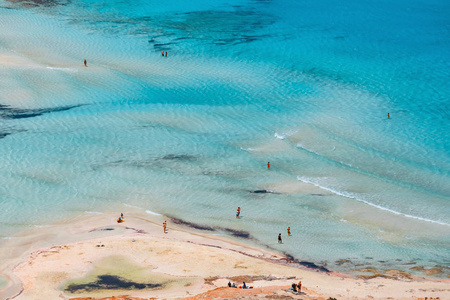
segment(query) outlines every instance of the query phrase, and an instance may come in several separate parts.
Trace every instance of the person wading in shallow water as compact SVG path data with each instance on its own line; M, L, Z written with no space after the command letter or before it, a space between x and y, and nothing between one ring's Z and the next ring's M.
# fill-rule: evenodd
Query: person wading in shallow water
M86 68L87 66L87 61L88 60L84 59L84 64Z
M289 226L287 229L288 236L289 235L290 236L291 235L290 228Z
M281 233L279 233L278 238L278 243L282 244L280 243L282 243Z
M239 218L241 209L239 206L237 209L236 216L236 218Z

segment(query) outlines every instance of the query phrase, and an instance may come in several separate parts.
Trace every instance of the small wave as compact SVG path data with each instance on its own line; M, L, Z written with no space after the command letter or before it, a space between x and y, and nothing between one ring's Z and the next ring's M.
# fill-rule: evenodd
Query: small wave
M146 213L153 215L161 216L163 215L149 210L146 210Z
M379 205L370 202L359 198L354 194L352 193L339 191L326 187L314 182L308 178L304 177L297 176L297 179L302 182L311 184L324 190L326 190L334 194L344 197L356 200L381 210L387 211L393 214L424 221L446 226L450 226L450 224L443 222L429 219L417 216L415 216L399 212Z
M240 147L241 150L248 151L258 151L256 149L252 148L246 148Z
M47 69L54 70L58 70L72 72L78 72L78 69L72 68L66 68L50 67L46 67Z
M85 211L85 213L90 214L103 214L101 212L91 211Z
M141 210L143 210L143 208L137 206L129 205L131 204L126 204L124 203L125 206L138 209Z
M308 152L313 153L317 155L322 156L321 154L313 150L306 148L303 144L299 143L297 143L296 147L297 145L297 147L302 149Z
M282 135L275 132L274 136L279 139L283 140L287 137L284 135Z

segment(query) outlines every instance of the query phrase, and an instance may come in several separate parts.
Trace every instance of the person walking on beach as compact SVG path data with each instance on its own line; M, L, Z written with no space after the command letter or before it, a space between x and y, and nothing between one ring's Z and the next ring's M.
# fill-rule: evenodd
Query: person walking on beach
M166 232L166 230L167 224L165 220L163 223L163 230L165 234Z
M281 233L279 233L278 238L278 243L282 244L280 243L282 243Z
M289 226L287 229L288 236L290 236L291 235L290 228Z
M87 66L87 61L88 60L84 59L84 64L86 68Z
M270 162L267 163L267 167L269 170L270 166Z
M236 218L239 218L241 209L239 206L237 209L236 216Z

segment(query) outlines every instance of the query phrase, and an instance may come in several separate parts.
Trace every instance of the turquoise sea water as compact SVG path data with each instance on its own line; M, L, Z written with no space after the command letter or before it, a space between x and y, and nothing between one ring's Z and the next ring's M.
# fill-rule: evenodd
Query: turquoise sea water
M63 1L9 2L0 0L0 212L0 236L5 239L27 228L86 213L134 209L162 214L199 224L249 232L252 238L245 242L271 248L331 269L349 272L358 264L409 271L413 263L427 267L442 266L446 277L450 263L450 121L449 109L450 83L450 4L444 1L304 1L160 1ZM236 207L242 207L242 219L234 219ZM278 245L275 239L280 231L284 236L284 244ZM286 237L286 227L290 225L293 235ZM341 259L350 259L353 263L336 263ZM251 193L256 190L268 190L272 193ZM168 57L161 57L161 51L168 51Z

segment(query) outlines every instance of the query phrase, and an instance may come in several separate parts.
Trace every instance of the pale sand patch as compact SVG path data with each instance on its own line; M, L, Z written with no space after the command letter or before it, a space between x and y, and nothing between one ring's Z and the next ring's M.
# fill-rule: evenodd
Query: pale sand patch
M219 237L190 231L178 226L172 226L168 218L169 230L165 235L162 229L163 216L154 216L149 220L140 215L126 216L125 223L119 224L115 222L116 216L102 214L77 219L47 227L37 228L19 238L8 240L0 252L0 257L8 260L0 270L10 281L8 287L0 291L1 299L66 299L91 296L100 297L127 295L144 298L151 297L173 299L198 295L197 298L238 298L291 297L295 299L326 299L331 296L340 299L412 299L428 297L450 298L450 280L428 280L420 278L397 280L382 278L364 280L293 267L280 255ZM155 288L111 290L71 293L63 291L69 284L92 283L102 274L117 276L127 282L131 281L140 284L162 284ZM241 280L246 280L253 289L249 290L222 288L230 281L242 284ZM302 280L304 295L293 294L288 290L291 284Z

